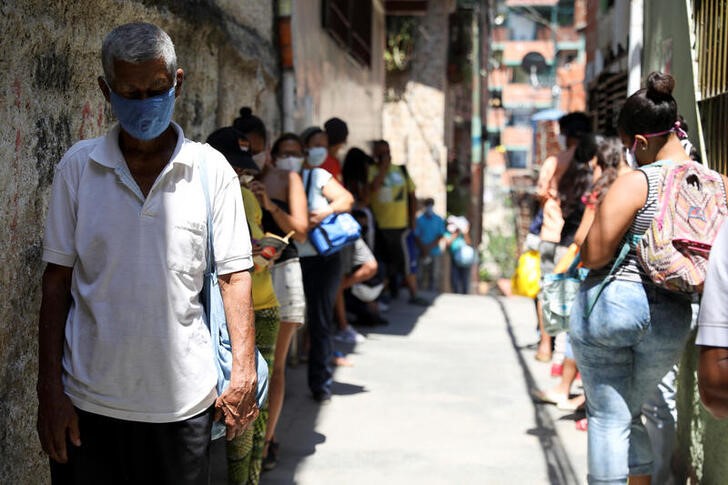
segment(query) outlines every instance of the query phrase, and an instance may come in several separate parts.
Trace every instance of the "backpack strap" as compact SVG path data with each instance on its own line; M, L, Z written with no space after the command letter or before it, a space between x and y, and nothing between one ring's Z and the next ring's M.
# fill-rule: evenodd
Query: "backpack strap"
M312 184L313 176L313 169L304 169L304 171L302 174L304 181L308 209L310 210L310 206L312 202L311 188Z
M207 247L206 270L206 274L216 274L216 267L215 263L212 216L212 210L209 190L209 186L207 174L206 161L204 154L204 149L200 150L201 155L198 161L198 165L202 187L204 192L206 206L207 228Z
M596 303L604 288L612 279L617 270L626 258L631 249L635 248L641 237L637 235L631 235L628 239L622 246L619 253L612 266L608 275L603 279L598 288L597 292L589 302L585 314L586 318L589 318Z

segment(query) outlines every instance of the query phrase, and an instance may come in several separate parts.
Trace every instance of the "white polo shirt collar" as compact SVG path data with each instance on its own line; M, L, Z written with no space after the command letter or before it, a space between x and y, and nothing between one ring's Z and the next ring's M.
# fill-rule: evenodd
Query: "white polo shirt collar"
M97 145L89 155L90 159L103 166L114 169L123 168L127 167L124 156L119 146L120 125L117 122L109 131L102 142ZM180 125L174 122L170 122L177 134L177 142L169 163L183 165L189 167L193 167L193 160L189 151L182 151L185 139L184 133Z

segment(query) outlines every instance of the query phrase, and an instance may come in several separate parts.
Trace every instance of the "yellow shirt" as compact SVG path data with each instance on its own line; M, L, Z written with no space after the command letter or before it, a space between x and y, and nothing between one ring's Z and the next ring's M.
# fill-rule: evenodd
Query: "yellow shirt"
M252 273L252 297L254 310L260 310L280 306L275 294L271 273L268 268L260 269L256 266ZM253 192L244 187L241 187L246 216L253 242L261 239L264 235L262 228L262 210Z
M384 229L402 229L407 228L409 223L408 194L415 191L415 185L402 166L391 165L379 191L371 193L371 200L370 204L379 228ZM369 183L373 181L380 168L376 166L369 166Z

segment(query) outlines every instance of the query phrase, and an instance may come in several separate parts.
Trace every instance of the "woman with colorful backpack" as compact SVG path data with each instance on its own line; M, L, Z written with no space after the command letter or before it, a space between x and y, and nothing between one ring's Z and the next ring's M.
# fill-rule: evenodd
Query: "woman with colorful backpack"
M618 121L619 134L625 148L629 149L639 169L621 176L615 181L599 206L592 226L581 251L582 261L591 271L581 288L572 309L570 328L573 349L587 395L589 483L650 484L653 459L649 437L641 420L641 404L679 357L689 332L691 319L691 301L688 287L665 285L676 276L655 271L655 235L660 235L665 251L688 262L697 258L676 252L671 231L679 232L682 220L674 205L692 189L705 194L695 208L698 215L707 209L715 220L725 218L724 179L690 161L680 142L677 104L672 95L675 80L667 74L651 73L646 86L629 97L621 110ZM693 170L695 186L683 184L685 169ZM713 231L709 226L697 231L709 238Z

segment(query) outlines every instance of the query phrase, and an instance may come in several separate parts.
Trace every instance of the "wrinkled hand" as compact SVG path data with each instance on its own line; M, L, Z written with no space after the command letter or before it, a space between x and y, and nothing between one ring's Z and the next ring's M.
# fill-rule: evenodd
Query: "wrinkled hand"
M248 379L240 385L235 385L231 382L227 389L216 399L214 420L217 421L224 417L224 421L227 429L226 436L226 440L230 441L239 436L253 423L258 416L259 412L256 401L257 387L257 379L254 372L251 379Z
M265 185L261 181L255 180L250 183L249 189L253 192L262 208L268 211L274 210L274 204L268 196Z
M309 212L309 228L313 228L319 224L328 216L335 212L329 207L324 208L326 209L313 210Z
M66 463L68 459L67 446L67 438L77 447L81 446L80 434L77 414L71 401L60 386L58 389L40 391L39 396L37 430L43 451L53 460L59 463Z

